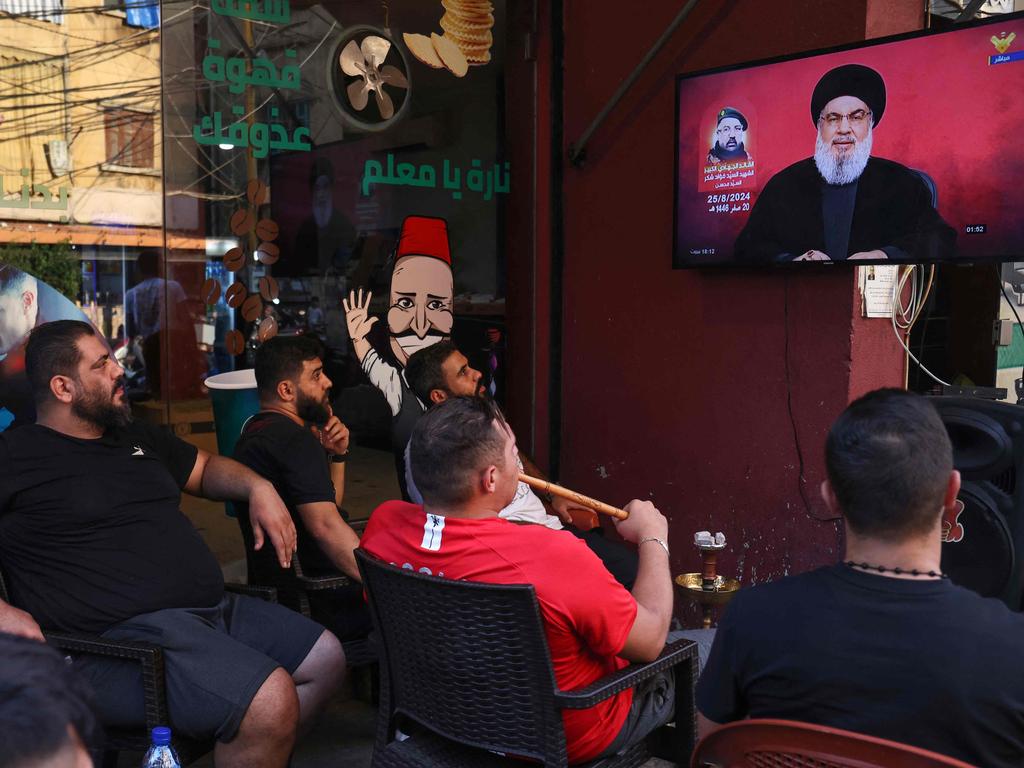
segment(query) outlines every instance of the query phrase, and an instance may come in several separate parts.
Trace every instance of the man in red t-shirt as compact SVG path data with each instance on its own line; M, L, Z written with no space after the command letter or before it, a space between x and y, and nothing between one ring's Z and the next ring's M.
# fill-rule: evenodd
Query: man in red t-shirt
M423 506L392 500L374 510L360 546L374 556L400 566L443 577L504 584L532 584L536 590L558 687L566 691L580 688L633 662L655 659L665 645L673 601L667 542L667 520L650 502L635 500L626 506L630 518L615 523L621 536L639 547L639 568L632 594L619 584L583 541L537 525L517 525L497 515L513 499L519 479L515 436L495 405L488 399L455 397L441 403L422 416L414 430L410 444L414 479L424 499ZM589 709L563 711L569 761L579 763L629 747L672 716L672 677L663 675L641 689L625 691Z

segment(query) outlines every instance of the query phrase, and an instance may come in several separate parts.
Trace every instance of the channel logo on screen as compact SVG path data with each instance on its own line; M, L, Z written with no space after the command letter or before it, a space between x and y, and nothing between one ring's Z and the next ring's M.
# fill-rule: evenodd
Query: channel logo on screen
M1024 60L1024 51L1009 52L1009 49L1016 39L1016 33L1012 32L1007 33L1005 31L997 35L993 35L990 39L998 54L989 56L989 65L995 65Z

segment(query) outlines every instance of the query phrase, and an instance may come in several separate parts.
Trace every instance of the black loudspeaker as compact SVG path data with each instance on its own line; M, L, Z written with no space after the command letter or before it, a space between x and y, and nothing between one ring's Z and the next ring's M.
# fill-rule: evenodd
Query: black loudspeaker
M938 410L952 442L955 468L961 472L962 486L959 496L964 508L943 521L942 569L954 582L987 597L998 597L1014 611L1021 611L1024 592L1024 407L1001 402L959 397L932 397L931 401Z

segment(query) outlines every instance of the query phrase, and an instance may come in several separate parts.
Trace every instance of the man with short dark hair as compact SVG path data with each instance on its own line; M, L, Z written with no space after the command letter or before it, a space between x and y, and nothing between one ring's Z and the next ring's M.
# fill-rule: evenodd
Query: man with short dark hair
M352 554L360 539L340 514L345 482L345 462L349 447L349 431L332 412L329 400L332 383L323 369L321 344L313 337L301 336L287 337L277 336L263 343L256 352L255 370L261 410L247 422L235 449L234 458L271 482L284 501L296 527L303 571L310 575L341 571L358 583L360 576ZM355 638L369 631L369 619L359 586L350 589L320 590L309 593L314 613L341 639Z
M827 479L820 490L827 506L845 519L846 562L739 592L724 613L696 694L704 730L717 723L752 717L793 719L846 729L915 745L989 768L1024 764L1024 672L1017 658L1024 641L1024 617L998 602L952 584L941 572L941 522L956 507L961 475L954 469L949 437L934 407L925 399L901 390L877 390L852 403L833 425L826 442Z
M39 326L30 336L26 352L27 371L37 401L37 423L0 434L0 560L6 572L12 605L0 602L0 630L42 640L41 628L98 634L111 639L153 642L163 647L171 727L193 738L218 738L214 753L219 765L285 766L299 725L319 709L344 673L344 656L337 640L320 626L278 605L226 593L219 564L179 507L181 490L214 499L247 500L258 549L269 538L284 568L295 551L295 531L287 510L269 482L232 460L207 454L155 426L132 422L124 391L124 376L104 342L86 322L60 321ZM143 720L142 691L136 667L84 655L74 663L98 693L99 712L105 724L136 726Z
M141 345L148 389L156 398L166 395L161 386L162 367L161 359L169 334L180 332L178 326L186 326L189 334L193 333L191 323L184 323L181 318L187 314L186 305L187 297L180 283L160 276L161 253L155 249L147 248L139 253L136 262L136 273L137 283L126 291L124 301L126 338L142 337ZM187 347L174 345L178 365L184 362L182 358ZM194 354L186 358L191 363Z
M538 524L556 531L565 530L585 542L602 561L615 578L630 590L636 578L638 562L636 554L619 543L605 538L600 526L583 532L572 523L571 510L579 507L561 497L550 496L546 505L525 482L519 482L512 502L499 512L500 517L514 522ZM469 366L468 360L451 341L441 341L417 352L410 357L405 372L406 378L418 398L430 408L455 396L488 397L486 390L481 383L481 373ZM407 492L411 501L421 504L423 499L412 474L409 456L410 449L407 445L404 460ZM540 471L521 450L517 457L521 471L526 464L528 474L542 476Z
M576 690L624 667L628 660L648 661L657 657L665 643L673 602L667 542L667 521L650 502L634 500L626 506L630 518L615 523L621 536L639 547L640 566L632 594L615 581L592 551L573 537L555 534L539 525L516 525L498 516L514 497L519 480L515 435L491 400L478 397L452 397L432 408L416 423L411 440L412 474L424 498L423 507L395 500L379 506L372 515L360 545L369 553L387 562L443 577L502 584L532 584L536 590L558 688ZM589 709L563 711L569 762L578 763L625 749L671 718L673 682L671 675L660 675L635 690L628 689Z
M6 768L92 768L93 762L88 751L101 736L92 707L93 696L87 685L59 653L42 643L0 632L0 764Z

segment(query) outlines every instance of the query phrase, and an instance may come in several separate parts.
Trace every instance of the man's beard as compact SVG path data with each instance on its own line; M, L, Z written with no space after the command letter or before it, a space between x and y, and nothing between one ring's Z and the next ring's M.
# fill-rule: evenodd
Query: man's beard
M71 406L72 413L78 418L103 430L124 427L132 421L130 406L126 402L119 406L114 404L113 395L120 388L124 392L125 377L121 377L114 384L108 397L103 394L98 389L90 392L84 392L82 396L73 400Z
M827 143L822 139L820 131L817 135L814 159L819 172L826 182L831 185L843 185L856 181L863 172L870 157L872 142L872 132L871 128L863 140L854 142L852 151L843 152L837 159L831 143Z
M317 400L300 392L296 404L296 412L305 422L315 424L321 426L325 425L330 417L327 401Z
M314 220L318 228L322 229L326 227L330 221L333 210L333 205L332 201L330 198L320 201L314 199L312 210Z

